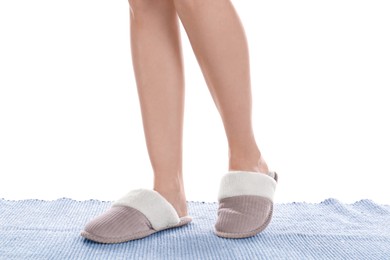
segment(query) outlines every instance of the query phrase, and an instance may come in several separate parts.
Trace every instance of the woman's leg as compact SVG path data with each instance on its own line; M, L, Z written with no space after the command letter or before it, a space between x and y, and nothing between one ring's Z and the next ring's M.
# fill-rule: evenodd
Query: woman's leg
M187 208L182 175L182 139L184 99L184 78L178 18L172 0L129 0L130 8L130 26L132 59L142 115L144 132L148 151L154 173L154 189L162 195L174 206L180 217L187 215Z
M229 149L229 170L243 170L261 172L268 172L268 168L256 143L252 127L251 118L252 103L248 46L244 30L240 20L230 0L214 0L210 1L194 0L174 0L176 10L185 29L213 99L222 118L228 141Z

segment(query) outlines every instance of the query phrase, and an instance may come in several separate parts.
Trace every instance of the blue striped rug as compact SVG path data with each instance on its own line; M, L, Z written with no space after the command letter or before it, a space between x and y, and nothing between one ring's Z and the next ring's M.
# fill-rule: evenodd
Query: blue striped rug
M363 200L350 204L344 204L335 199L328 199L318 204L300 203L276 204L273 218L267 229L254 237L242 239L231 239L219 238L213 234L213 226L216 220L217 203L198 202L188 201L189 214L193 217L193 222L186 226L180 228L164 230L143 239L119 244L100 244L88 241L79 236L79 232L88 220L106 210L112 202L95 200L79 201L63 198L54 201L32 200L13 201L0 199L0 259L159 259L304 259L390 259L390 205L379 205L370 200Z

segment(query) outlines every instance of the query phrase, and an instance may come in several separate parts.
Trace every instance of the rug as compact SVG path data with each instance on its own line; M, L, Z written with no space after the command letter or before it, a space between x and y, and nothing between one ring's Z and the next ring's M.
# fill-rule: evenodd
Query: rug
M188 213L194 220L189 224L180 228L164 230L142 239L118 244L101 244L89 241L80 236L79 232L90 219L102 213L110 206L111 202L94 200L78 201L67 198L63 198L52 201L38 200L34 199L15 201L0 199L0 259L8 260L13 259L179 259L251 259L390 259L390 205L379 205L370 200L361 200L351 204L344 204L333 198L327 199L320 203L296 203L276 204L273 218L267 229L254 237L242 239L229 239L217 237L213 232L213 226L216 220L218 204L214 202L204 202L188 201Z

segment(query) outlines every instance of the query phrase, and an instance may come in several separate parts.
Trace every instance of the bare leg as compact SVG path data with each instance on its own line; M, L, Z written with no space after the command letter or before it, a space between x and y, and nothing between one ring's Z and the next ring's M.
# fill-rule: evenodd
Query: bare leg
M129 0L130 8L130 26L132 59L142 115L144 131L148 152L154 173L154 188L174 206L180 217L187 215L187 208L182 175L182 139L184 99L184 78L178 18L172 0L144 0L140 1L134 0Z
M244 30L237 14L230 0L214 0L210 1L194 0L174 0L175 7L187 34L213 99L222 118L228 141L229 149L229 170L243 170L261 172L268 172L268 168L256 143L252 127L251 114L252 105L248 46Z

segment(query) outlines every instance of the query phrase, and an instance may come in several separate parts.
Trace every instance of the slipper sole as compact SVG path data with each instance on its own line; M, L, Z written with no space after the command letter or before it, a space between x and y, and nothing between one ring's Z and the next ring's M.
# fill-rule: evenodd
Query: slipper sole
M153 229L148 230L139 232L128 236L111 238L103 237L92 234L86 231L85 230L81 231L80 235L85 238L93 241L96 242L107 244L117 243L121 243L130 241L144 238L158 232L169 229L180 227L188 224L192 221L192 217L186 216L181 218L180 217L180 222L177 224L173 226L167 227L157 231Z

